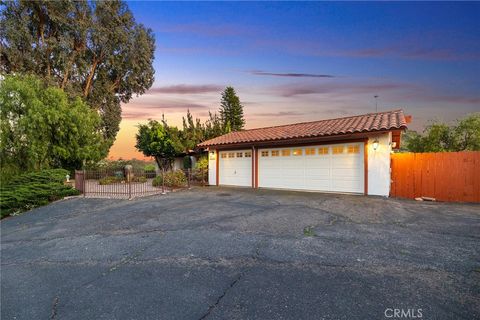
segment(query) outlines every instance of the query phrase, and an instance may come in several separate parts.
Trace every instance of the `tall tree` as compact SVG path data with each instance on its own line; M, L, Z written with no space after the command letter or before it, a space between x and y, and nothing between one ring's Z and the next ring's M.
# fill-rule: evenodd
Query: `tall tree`
M35 74L49 84L58 86L66 91L70 97L81 97L89 106L100 114L102 120L99 127L106 142L103 152L105 156L118 131L121 118L121 103L126 103L136 94L142 94L153 84L154 72L152 65L154 56L154 38L151 30L136 22L127 5L120 0L92 2L67 0L59 1L21 1L3 2L0 14L0 73L22 73Z
M222 94L220 112L220 117L222 121L224 130L225 132L236 131L242 130L245 124L244 116L243 111L243 107L233 87L229 86L224 91Z
M100 122L100 118L96 112L92 110L79 98L69 99L65 92L57 88L45 86L43 82L34 76L8 76L0 82L0 141L0 158L2 165L24 171L43 169L51 167L62 167L71 169L80 167L83 161L98 161L102 158L101 151L102 137L96 128Z

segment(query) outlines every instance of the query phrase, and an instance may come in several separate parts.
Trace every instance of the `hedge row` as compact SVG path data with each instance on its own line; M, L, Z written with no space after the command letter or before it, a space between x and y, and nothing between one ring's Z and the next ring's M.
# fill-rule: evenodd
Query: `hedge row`
M28 173L15 177L0 189L0 214L2 218L16 212L25 211L37 206L44 205L52 201L60 199L66 196L78 195L79 191L67 185L64 185L65 177L69 172L63 169L52 169L38 172Z

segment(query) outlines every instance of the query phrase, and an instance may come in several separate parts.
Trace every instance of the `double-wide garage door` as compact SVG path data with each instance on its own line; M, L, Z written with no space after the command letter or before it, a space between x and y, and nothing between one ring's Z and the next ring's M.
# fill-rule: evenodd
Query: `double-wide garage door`
M339 144L283 148L258 149L258 187L299 190L305 190L364 193L364 152L363 143L349 143L345 144ZM220 151L219 156L219 185L252 186L252 150L236 150L234 151Z
M345 192L364 193L364 170L363 143L325 145L290 148L260 149L258 163L258 186L269 188Z

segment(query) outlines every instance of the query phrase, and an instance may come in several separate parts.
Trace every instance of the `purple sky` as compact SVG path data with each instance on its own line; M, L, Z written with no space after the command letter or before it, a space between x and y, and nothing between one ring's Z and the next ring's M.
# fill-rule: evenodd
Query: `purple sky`
M123 119L117 143L112 149L111 156L131 157L134 143L135 125L150 118L159 119L163 112L170 124L181 125L181 117L189 108L193 115L204 119L209 112L218 110L221 90L228 85L234 86L245 107L246 127L250 128L375 112L374 95L378 95L378 110L402 109L413 116L412 128L419 130L431 119L450 121L480 109L480 3L389 3L235 2L128 2L137 20L153 30L156 38L155 69L155 83L149 92L123 106Z

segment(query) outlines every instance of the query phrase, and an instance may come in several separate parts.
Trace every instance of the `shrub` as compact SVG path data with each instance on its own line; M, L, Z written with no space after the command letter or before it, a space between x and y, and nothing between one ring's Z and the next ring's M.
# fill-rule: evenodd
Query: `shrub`
M28 210L34 207L47 204L52 201L60 199L66 196L78 195L79 191L69 186L64 184L65 178L69 171L62 169L54 169L37 172L23 174L12 179L0 189L0 210L2 218L16 212Z
M19 175L11 179L10 180L6 186L5 184L5 189L20 186L31 183L47 183L52 182L59 183L63 184L69 171L62 169L51 169L49 170L45 170L37 172L33 172Z
M184 172L182 170L178 170L176 171L172 171L166 172L164 176L165 180L165 186L170 187L185 187L187 184L187 179ZM161 187L162 185L162 176L160 175L153 179L152 184L153 186L157 187Z
M162 176L160 175L156 177L152 180L152 186L157 187L161 187L162 185Z
M150 171L155 171L155 164L151 161L137 160L139 159L123 160L122 159L116 160L106 160L102 160L98 162L94 163L88 163L86 167L87 170L114 170L123 171L126 165L132 165L134 171L143 171L141 170Z
M203 169L204 170L208 170L208 157L201 157L196 163L195 165L195 169L199 169L199 170Z
M123 173L121 177L117 176L109 176L99 179L99 185L108 185L112 184L119 183L124 180L123 175Z
M144 166L144 171L155 171L156 169L155 165L153 164L148 164Z
M196 162L195 167L195 169L193 173L193 177L198 181L201 181L206 182L208 179L208 157L202 157Z
M131 182L142 183L143 183L147 182L147 178L143 176L134 176L133 178L132 176Z
M5 161L0 160L1 165L0 166L0 186L8 184L10 180L16 176L21 173L21 171L16 164Z

